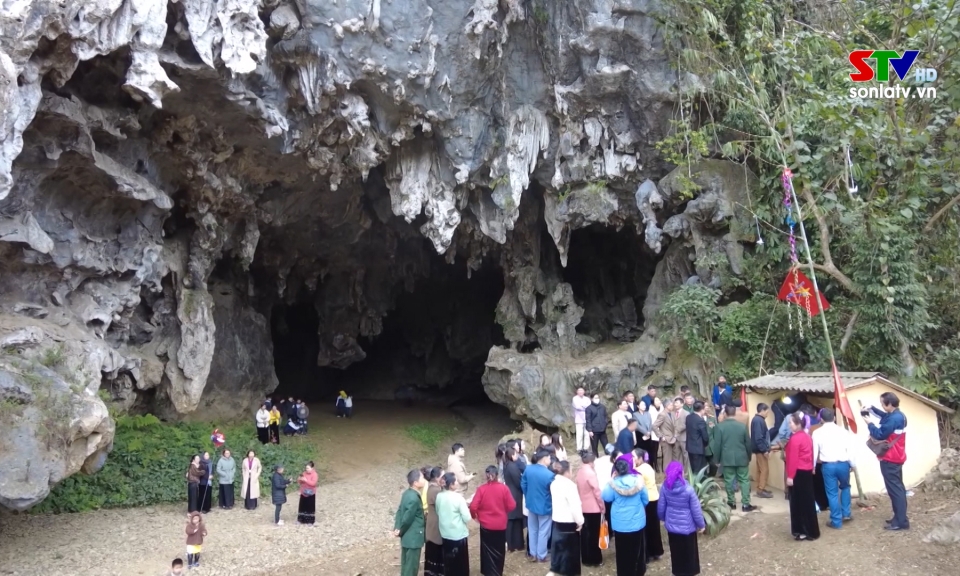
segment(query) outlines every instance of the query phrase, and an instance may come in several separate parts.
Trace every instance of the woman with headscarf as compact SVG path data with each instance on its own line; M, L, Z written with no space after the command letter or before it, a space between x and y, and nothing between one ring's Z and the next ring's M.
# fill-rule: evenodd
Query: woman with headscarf
M266 404L262 404L256 414L256 426L258 439L262 444L266 444L270 441L269 434L270 412L266 407Z
M269 440L275 444L279 444L280 429L280 425L282 417L281 413L277 405L273 405L270 410L269 415Z
M234 484L236 468L236 464L229 449L223 451L221 456L216 465L216 472L219 488L218 495L220 509L231 509L234 505Z
M584 520L583 527L581 531L581 552L583 565L594 567L601 566L603 562L602 552L599 546L600 527L605 509L605 502L603 501L598 477L595 467L596 457L591 452L582 455L582 464L576 476L576 483L581 503Z
M628 452L619 455L616 459L616 461L622 461L626 463L628 467L628 474L635 475L639 476L640 474L636 467L638 463L635 458L633 452Z
M658 508L659 493L655 472L647 461L648 456L642 449L638 448L634 452L634 461L640 463L636 468L643 480L647 491L649 500L645 507L646 521L645 538L647 562L658 561L664 553Z
M427 501L428 509L425 524L424 576L444 576L443 551L443 542L439 527L439 519L436 508L436 500L442 489L443 469L434 466L426 477L428 481Z
M335 403L336 415L339 418L345 417L347 412L346 411L347 405L346 407L347 393L341 390L337 399Z
M471 517L469 508L463 496L458 490L457 478L455 473L449 472L444 475L444 481L443 491L437 496L435 504L439 521L439 528L443 541L443 552L444 576L469 576L470 568L468 545L469 530L468 525Z
M262 469L260 461L256 456L254 451L250 450L244 459L241 464L242 486L242 492L245 502L245 510L256 510L260 491L260 486L259 482Z
M496 466L488 466L485 471L486 483L478 487L469 505L470 515L480 523L480 571L482 576L502 576L505 560L507 517L517 506L509 488L498 480L498 472Z
M298 480L300 488L300 494L297 520L299 524L311 525L315 525L316 496L316 490L318 483L318 475L314 468L314 464L311 460L306 465Z
M611 523L616 536L616 576L641 576L646 573L645 530L646 524L645 507L649 500L642 478L630 472L630 465L622 456L616 460L614 467L614 477L602 491L602 497L607 502L611 502Z
M816 510L813 473L814 469L812 440L804 428L803 418L795 412L789 416L789 426L793 433L786 445L785 450L787 485L790 489L789 507L790 511L791 531L797 541L816 540L821 535Z
M666 477L657 507L659 517L663 519L668 535L668 540L671 553L672 572L674 576L696 576L700 573L699 552L697 535L705 530L706 526L698 496L690 485L684 480L683 465L675 460L667 466Z
M200 483L203 477L203 469L201 463L201 459L200 455L194 455L186 473L186 477L188 485L188 513L199 512L200 502Z
M584 521L581 502L577 486L573 479L569 462L564 460L558 463L558 472L550 486L552 510L551 515L553 526L550 558L551 562L550 572L558 576L581 576L581 537Z
M514 444L507 448L505 453L504 482L511 494L516 504L515 508L508 512L506 535L507 551L513 552L526 550L524 535L523 493L521 487L521 479L526 466L521 460Z

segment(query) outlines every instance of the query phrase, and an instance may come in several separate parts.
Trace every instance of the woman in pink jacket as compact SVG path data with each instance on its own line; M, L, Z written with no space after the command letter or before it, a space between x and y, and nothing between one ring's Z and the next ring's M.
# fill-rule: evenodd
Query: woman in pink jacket
M582 456L582 465L576 477L576 481L584 518L584 524L581 530L581 549L582 565L587 566L601 566L603 562L602 553L599 547L599 540L600 528L605 508L596 472L594 468L595 456L588 452Z

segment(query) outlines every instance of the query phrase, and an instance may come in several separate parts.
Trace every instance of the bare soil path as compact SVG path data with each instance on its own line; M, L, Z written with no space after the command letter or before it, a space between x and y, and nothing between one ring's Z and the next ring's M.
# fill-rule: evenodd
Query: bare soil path
M389 534L407 469L429 464L445 464L449 444L457 440L466 446L468 470L478 472L492 462L497 440L517 427L499 410L481 406L452 411L433 407L407 408L391 402L358 406L354 419L336 419L325 406L312 406L310 439L317 443L322 482L318 500L318 525L312 529L295 525L297 495L291 495L283 513L287 526L274 527L268 497L251 513L239 508L207 515L208 534L199 575L260 576L295 573L299 576L396 576L399 564L398 541ZM875 511L854 511L855 521L839 532L824 528L820 541L799 544L791 539L784 501L761 501L765 511L739 518L719 538L700 541L703 576L772 576L802 574L806 576L876 576L953 575L960 564L960 547L945 548L921 543L921 539L935 524L960 509L960 503L921 493L910 499L911 532L887 533L880 528L890 512L885 498ZM184 505L51 516L0 516L0 574L22 576L156 576L163 573L172 558L184 555ZM406 435L405 428L414 422L457 430L436 452L428 452ZM508 558L506 576L544 576L546 568L514 554ZM607 553L605 567L584 570L584 576L614 576L615 543ZM475 526L470 541L473 574L479 574L479 543ZM648 575L669 576L669 552L661 562L651 565Z

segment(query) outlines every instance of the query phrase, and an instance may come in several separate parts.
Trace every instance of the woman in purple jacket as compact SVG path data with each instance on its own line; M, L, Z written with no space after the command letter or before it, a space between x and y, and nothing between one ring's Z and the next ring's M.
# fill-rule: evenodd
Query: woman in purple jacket
M673 576L695 576L700 574L700 567L697 534L703 532L706 527L699 500L693 488L687 484L683 477L682 463L674 461L667 468L665 481L660 493L660 497L657 505L659 516L663 521L668 533L668 540L671 553L672 570Z

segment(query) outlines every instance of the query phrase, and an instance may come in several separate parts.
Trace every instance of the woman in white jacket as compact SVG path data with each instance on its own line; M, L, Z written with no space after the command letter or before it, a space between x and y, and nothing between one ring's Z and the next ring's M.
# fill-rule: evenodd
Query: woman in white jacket
M257 435L259 440L262 444L266 444L270 441L269 434L269 430L270 412L267 410L265 402L260 407L256 414L256 419Z
M561 461L556 464L559 472L555 477L550 487L551 494L553 527L551 556L551 569L547 576L579 576L581 572L581 546L580 531L584 522L581 502L577 486L573 479L569 462Z

